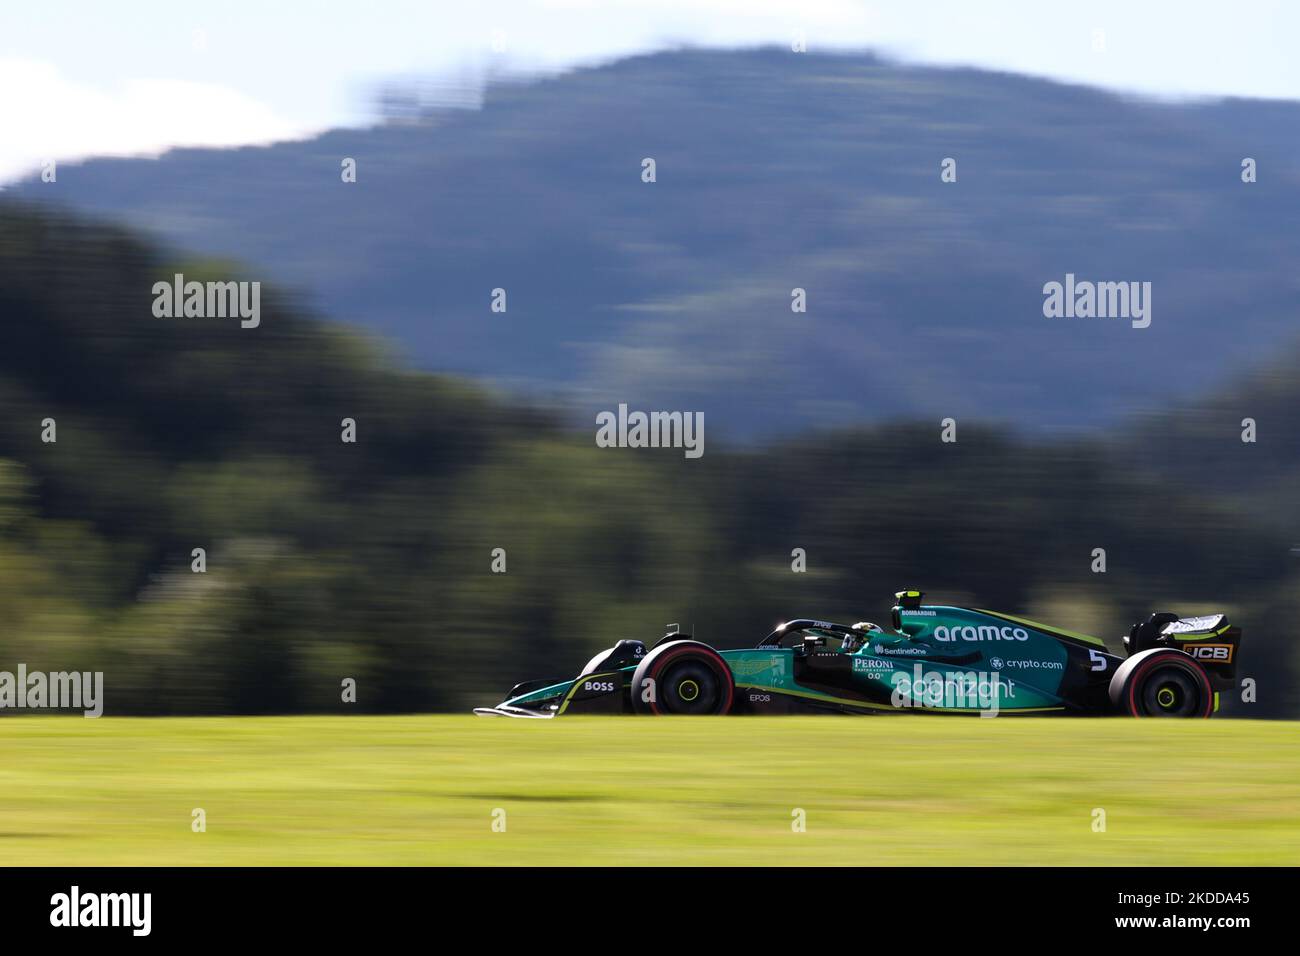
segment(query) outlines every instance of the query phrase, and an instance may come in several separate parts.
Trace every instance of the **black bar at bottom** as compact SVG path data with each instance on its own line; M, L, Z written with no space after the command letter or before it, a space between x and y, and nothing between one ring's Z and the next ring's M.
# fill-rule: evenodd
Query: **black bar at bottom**
M897 932L932 941L1023 939L1035 932L1061 934L1045 939L1079 940L1192 933L1227 944L1254 930L1285 931L1294 917L1283 909L1295 869L1234 868L1176 869L1065 868L701 869L518 869L343 868L28 868L0 869L0 913L6 941L35 937L98 940L221 943L279 941L326 944L407 935L436 942L527 947L554 946L557 934L582 931L584 948L651 911L661 918L681 906L697 943L706 929L720 938L765 939L770 931L799 933L813 923L879 943ZM701 905L721 918L710 921L695 919Z

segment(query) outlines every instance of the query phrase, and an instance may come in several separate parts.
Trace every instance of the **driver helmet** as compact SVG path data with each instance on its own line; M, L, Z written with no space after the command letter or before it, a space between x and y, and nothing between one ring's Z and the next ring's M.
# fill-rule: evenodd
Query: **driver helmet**
M846 634L842 643L842 650L852 653L861 648L867 642L867 633L880 630L877 626L869 622L859 622L853 625L854 633Z

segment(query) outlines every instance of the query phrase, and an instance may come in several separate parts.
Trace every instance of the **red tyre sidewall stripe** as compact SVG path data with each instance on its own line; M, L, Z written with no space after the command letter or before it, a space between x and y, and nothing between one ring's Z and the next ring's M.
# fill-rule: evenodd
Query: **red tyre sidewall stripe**
M1129 685L1129 702L1130 714L1135 717L1141 716L1138 712L1135 698L1141 675L1150 667L1161 662L1172 660L1182 663L1187 663L1198 677L1205 691L1206 703L1206 710L1201 716L1208 719L1213 710L1213 693L1206 672L1189 656L1185 662L1171 654L1159 654L1153 655L1142 662L1131 677Z
M659 677L668 662L684 654L695 653L712 657L720 667L725 678L727 693L726 704L720 713L725 714L730 713L734 698L734 683L729 666L715 651L698 645L693 645L671 650L655 661L650 676L655 682L656 689L659 685ZM659 695L658 692L650 703L652 713L659 716L664 714L659 708Z

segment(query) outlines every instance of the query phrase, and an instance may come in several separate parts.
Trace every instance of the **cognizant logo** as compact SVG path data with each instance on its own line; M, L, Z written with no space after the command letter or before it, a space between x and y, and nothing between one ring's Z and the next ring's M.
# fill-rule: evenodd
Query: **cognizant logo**
M926 671L917 663L910 674L899 670L890 675L892 706L899 708L931 708L976 709L988 716L997 716L1001 701L1015 699L1015 681L1002 679L998 672L962 671Z
M971 642L986 641L1027 641L1029 636L1027 631L1021 627L983 625L979 626L958 626L950 627L942 625L935 628L934 634L936 641L947 642L962 640Z

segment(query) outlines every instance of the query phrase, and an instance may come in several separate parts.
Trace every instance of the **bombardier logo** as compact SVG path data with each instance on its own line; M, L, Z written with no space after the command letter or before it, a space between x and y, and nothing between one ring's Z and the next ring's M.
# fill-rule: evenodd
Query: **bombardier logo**
M950 627L942 625L934 629L935 640L942 642L951 642L961 640L972 642L987 641L1027 641L1029 636L1026 630L1020 627L983 625L977 626L956 626Z

